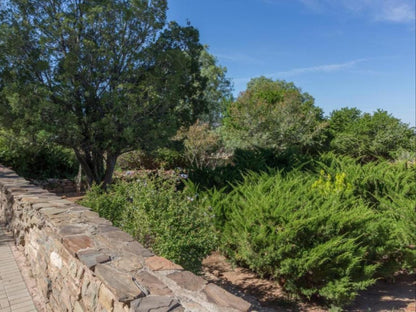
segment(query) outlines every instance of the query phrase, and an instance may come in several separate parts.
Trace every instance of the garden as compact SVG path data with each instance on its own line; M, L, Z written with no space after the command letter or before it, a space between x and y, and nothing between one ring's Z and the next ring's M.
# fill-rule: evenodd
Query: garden
M0 97L0 163L11 167L20 175L33 181L50 178L79 180L88 191L80 202L133 236L146 247L196 273L202 274L202 261L214 252L236 267L244 268L265 282L279 285L288 301L313 303L326 310L340 311L356 300L360 293L380 280L393 281L397 275L414 276L416 265L416 130L386 111L362 112L358 108L344 107L325 115L312 96L291 82L263 77L253 78L236 98L232 95L232 84L226 77L226 70L199 40L199 31L188 23L185 27L166 20L167 1L101 1L79 2L30 0L26 1L9 1L0 11Z

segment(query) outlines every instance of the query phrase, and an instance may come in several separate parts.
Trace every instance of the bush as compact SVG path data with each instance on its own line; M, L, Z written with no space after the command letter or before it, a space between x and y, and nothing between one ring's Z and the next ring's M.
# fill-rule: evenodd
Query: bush
M0 130L0 163L6 166L12 167L18 174L26 178L31 179L62 178L72 178L76 175L78 167L78 163L73 152L69 149L63 148L58 145L51 143L47 135L43 133L38 133L31 138L26 136L18 135L10 131L4 130Z
M357 292L373 284L378 276L389 276L398 269L414 267L416 253L407 247L416 242L414 230L416 223L414 209L416 183L415 172L400 165L384 164L372 167L364 167L355 164L354 160L342 159L337 162L332 158L332 163L329 167L322 163L317 166L318 173L306 173L294 170L288 173L276 172L272 174L247 174L241 183L237 184L229 194L214 191L212 201L217 217L217 227L223 232L220 244L222 249L234 262L247 267L261 275L275 279L290 293L313 298L320 298L329 303L343 305L353 300ZM404 179L403 185L397 181L397 177ZM393 171L389 179L381 178L387 176ZM330 162L331 155L325 161ZM370 177L363 181L361 177ZM381 188L381 181L386 182ZM406 185L405 190L398 190Z
M363 115L357 108L343 108L332 112L329 121L332 140L330 143L331 150L341 155L346 155L357 158L364 163L380 159L387 159L391 160L395 158L399 152L408 151L414 151L415 147L415 133L413 129L385 111L378 110L372 114L364 113Z
M321 109L315 106L313 97L306 93L292 83L260 77L252 79L248 84L246 91L242 92L234 102L229 103L223 122L222 131L227 148L251 149L255 148L272 149L278 154L294 147L303 153L315 153L323 148L326 138L326 130L327 124L322 117L323 113Z
M123 170L153 169L172 169L183 166L185 162L183 158L182 153L173 147L171 148L160 148L156 150L151 152L147 152L140 150L136 150L124 153L118 158L117 163L118 167Z
M182 127L177 133L174 140L183 141L184 149L184 157L186 160L188 166L199 169L208 168L215 168L219 161L218 155L221 148L220 135L211 129L208 123L197 120L194 124L187 128Z
M206 197L200 198L192 184L187 185L183 191L176 191L176 180L157 177L143 177L132 183L121 181L111 186L106 194L96 186L88 193L83 203L98 212L102 216L114 222L118 226L135 237L147 247L151 247L156 253L172 260L190 270L197 272L200 268L202 259L216 247L216 233L213 226L213 213L207 207Z

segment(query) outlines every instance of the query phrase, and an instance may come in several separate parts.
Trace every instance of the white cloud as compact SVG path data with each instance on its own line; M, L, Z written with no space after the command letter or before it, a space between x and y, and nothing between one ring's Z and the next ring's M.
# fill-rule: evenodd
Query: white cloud
M412 23L415 19L415 4L414 0L298 0L309 9L320 14L327 11L336 11L347 12L353 15L363 16L375 21L386 21L398 23Z
M306 73L311 73L322 72L327 73L339 71L348 69L352 68L357 64L366 60L367 59L356 59L358 60L354 60L342 63L330 64L321 65L308 67L298 68L292 69L287 71L283 71L271 74L266 76L280 77L284 76L285 77L298 75Z
M402 22L411 22L415 20L415 8L409 3L404 3L406 2L401 3L390 1L385 1L387 2L382 8L381 12L375 16L377 19L395 22L401 23Z
M277 72L273 73L265 74L254 75L253 77L233 77L232 79L234 86L235 90L234 95L237 96L240 91L245 89L246 85L252 78L256 77L263 76L274 79L284 79L299 75L310 73L328 73L346 70L353 71L360 71L360 73L364 73L368 74L369 72L357 69L355 65L370 59L362 59L357 59L342 63L329 64L291 69L291 70ZM372 72L372 74L376 74L376 72Z

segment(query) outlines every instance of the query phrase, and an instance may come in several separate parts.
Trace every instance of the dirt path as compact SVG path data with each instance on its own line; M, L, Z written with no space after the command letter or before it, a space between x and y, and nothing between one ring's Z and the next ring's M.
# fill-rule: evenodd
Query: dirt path
M242 297L253 305L254 310L259 312L286 311L301 311L322 312L327 310L317 305L301 302L297 302L288 297L277 284L271 281L258 278L255 274L246 269L240 268L233 268L226 260L223 256L218 253L214 253L203 260L203 270L205 278L220 285L233 293ZM415 300L416 292L416 286L415 275L411 276L401 275L396 278L395 283L388 283L380 280L376 285L361 293L356 300L346 311L354 312L365 311L391 312L393 311L416 312Z

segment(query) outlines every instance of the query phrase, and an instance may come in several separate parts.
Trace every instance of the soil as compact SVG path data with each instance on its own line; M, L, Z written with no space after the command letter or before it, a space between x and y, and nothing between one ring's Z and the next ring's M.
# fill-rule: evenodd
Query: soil
M317 312L326 311L328 310L316 304L297 301L285 294L277 283L269 280L261 279L247 269L232 266L221 253L215 252L203 260L203 273L205 278L221 286L231 292L243 298L251 303L254 311L270 312L275 311L306 311ZM416 283L415 274L410 275L398 274L395 278L394 282L379 281L372 287L360 293L355 302L344 310L351 312L367 311L390 312L395 311L412 312L416 312Z

